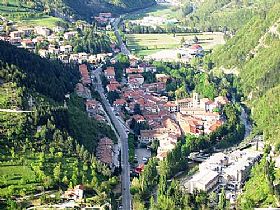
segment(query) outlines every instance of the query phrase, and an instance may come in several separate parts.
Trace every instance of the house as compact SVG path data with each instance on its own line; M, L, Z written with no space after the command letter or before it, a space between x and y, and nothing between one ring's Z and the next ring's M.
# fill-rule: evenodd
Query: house
M144 77L140 74L129 74L128 77L128 83L134 86L135 86L135 85L139 87L140 86L144 83Z
M33 28L19 28L18 30L23 33L24 36L30 36L33 32L34 34L35 29Z
M144 72L143 69L133 68L126 68L126 74L139 74Z
M162 82L166 83L167 81L170 77L169 75L163 74L157 74L155 75L157 82Z
M51 54L58 55L60 53L59 46L51 44L48 46L48 53Z
M138 65L138 69L140 69L144 72L150 72L155 73L157 70L157 68L153 66L149 65L151 64L144 63L142 63Z
M57 33L61 33L65 32L66 29L64 27L60 26L55 26L53 29L54 32Z
M112 17L112 13L99 13L99 17L110 18Z
M178 110L178 108L176 104L174 103L176 102L169 101L165 103L164 106L165 109L172 113L173 112L177 112Z
M39 55L44 58L47 57L48 53L49 54L48 50L44 49L40 49L38 52Z
M79 70L82 77L82 81L83 85L87 85L91 84L91 79L89 75L88 69L86 64L81 64L83 65L79 65Z
M59 56L58 54L58 59L63 63L68 64L69 62L69 60L70 56L65 54L60 54Z
M92 99L87 99L85 103L87 114L88 112L89 117L92 117L96 115L98 111L98 102L96 100Z
M159 140L160 136L162 136L165 132L166 130L165 129L161 129L157 128L159 129L149 130L140 130L140 136L139 134L138 138L140 142L141 143L142 143L146 144L151 142L155 140Z
M219 96L214 99L215 103L218 103L222 105L227 105L225 104L229 103L229 101L226 97L220 96Z
M83 199L84 189L83 185L78 185L76 186L72 189L68 189L67 192L66 190L62 196L62 198L69 200L73 200L75 201Z
M120 89L119 89L121 86L121 84L115 80L113 79L111 79L110 82L106 87L106 88L108 92L115 91L120 92Z
M204 50L201 45L197 44L192 45L189 49L189 54L195 56L202 56L204 52Z
M79 33L75 31L71 31L69 32L65 32L64 35L64 39L69 40L78 34Z
M134 115L130 118L134 119L137 123L142 123L146 121L144 117L142 115L136 114L138 115Z
M117 99L113 102L113 106L117 109L119 109L125 105L126 105L126 101L123 99Z
M35 47L34 41L33 43L32 40L28 39L23 39L21 42L22 47L26 49L34 49Z
M17 46L20 46L21 44L22 39L20 37L16 37L14 38L10 38L10 41L9 39L10 44Z
M132 67L137 67L138 61L139 60L133 57L129 59L130 65Z
M115 77L115 71L114 67L107 67L106 71L105 69L104 71L105 77L109 80L116 78Z
M51 34L51 30L49 28L40 26L36 26L38 27L35 27L35 30L38 35L41 35L45 37L49 36Z
M103 163L104 163L108 165L112 168L113 166L113 141L107 137L103 137L105 138L100 139L98 143L98 145L96 149L96 155L98 159L99 160Z
M72 52L73 48L71 45L61 45L60 47L60 51L63 53L68 54Z
M14 39L14 38L18 38L24 36L24 33L21 31L13 31L11 32L10 33L10 37Z

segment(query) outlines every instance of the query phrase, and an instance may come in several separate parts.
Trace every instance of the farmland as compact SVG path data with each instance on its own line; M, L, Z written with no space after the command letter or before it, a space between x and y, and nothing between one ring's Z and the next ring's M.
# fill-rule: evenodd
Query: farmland
M180 47L181 41L183 37L187 42L192 40L196 36L198 37L199 43L205 50L212 49L214 46L225 43L224 42L222 33L196 33L198 34L190 33L180 34L174 34L176 35L170 34L127 34L126 36L127 40L127 44L130 50L136 54L140 56L145 56L153 54L163 50L170 50L175 49Z

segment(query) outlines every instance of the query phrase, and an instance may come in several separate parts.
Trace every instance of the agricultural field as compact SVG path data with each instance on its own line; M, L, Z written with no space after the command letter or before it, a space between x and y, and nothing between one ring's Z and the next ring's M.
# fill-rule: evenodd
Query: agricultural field
M128 34L126 35L127 43L128 48L134 53L139 56L145 56L154 54L164 50L174 50L180 47L182 38L187 42L193 40L196 35L199 41L197 42L206 50L212 49L217 45L224 44L223 33L186 33L184 34Z

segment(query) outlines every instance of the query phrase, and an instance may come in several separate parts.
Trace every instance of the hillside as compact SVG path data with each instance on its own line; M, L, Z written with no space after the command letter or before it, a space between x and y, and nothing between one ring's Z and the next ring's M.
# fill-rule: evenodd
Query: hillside
M187 26L197 28L203 31L221 31L228 30L234 32L237 30L250 20L257 13L262 13L273 4L278 1L273 0L269 0L265 1L261 0L250 1L244 0L235 1L227 0L218 0L220 1L212 0L187 0L183 8L183 11L186 15L186 19L185 21Z
M61 19L72 21L74 17L74 19L81 19L92 20L92 17L97 15L101 12L111 12L116 15L124 13L151 6L155 4L155 0L89 0L59 0L55 1L51 0L39 0L31 1L13 0L1 3L0 4L0 14L14 20L35 20L47 22L47 23L52 25L56 22L61 21ZM57 17L57 18L50 17L49 15Z
M272 122L279 122L279 108L276 104L279 102L279 94L277 94L277 90L279 90L280 80L279 76L280 70L280 64L279 60L280 52L279 20L280 16L279 12L280 6L279 2L268 8L267 12L262 14L257 14L243 27L239 30L233 38L229 39L225 45L214 50L213 54L210 56L217 70L218 69L227 70L231 69L233 71L238 72L240 79L240 86L245 96L245 99L252 111L252 116L257 125L256 132L262 133L263 132L268 133L264 138L274 144L280 144L279 140L279 124Z
M0 109L13 109L19 111L12 113L0 111L0 209L23 209L31 205L30 197L26 197L24 202L10 200L11 196L18 196L35 195L39 193L37 197L42 204L50 202L48 195L40 196L41 191L50 191L55 194L59 189L65 190L79 184L83 184L90 189L91 197L96 196L96 200L101 202L105 200L112 189L111 173L108 167L95 159L94 154L98 140L105 136L115 139L114 135L111 129L107 125L88 118L84 110L83 101L73 93L75 85L80 76L76 67L63 65L59 62L46 60L25 50L17 48L1 41L0 46ZM67 93L72 93L66 107L62 104ZM21 113L20 110L29 111L31 113Z

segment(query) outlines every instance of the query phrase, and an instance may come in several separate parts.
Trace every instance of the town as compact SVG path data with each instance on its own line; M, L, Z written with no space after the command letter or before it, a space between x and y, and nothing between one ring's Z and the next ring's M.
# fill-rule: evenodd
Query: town
M241 102L244 96L239 92L242 88L236 84L240 81L232 75L222 72L211 72L215 65L208 56L212 51L213 46L224 44L225 33L205 31L196 34L196 28L191 33L187 27L170 32L162 25L172 25L181 22L176 18L147 15L135 20L129 19L125 20L126 16L117 17L110 12L103 12L91 17L93 24L83 21L78 21L65 24L61 23L52 28L43 25L33 26L23 26L0 15L0 40L37 55L38 59L47 59L65 66L74 67L78 77L71 91L64 93L61 101L55 105L64 112L69 109L71 100L76 97L81 102L79 107L87 120L94 122L96 130L106 127L105 132L95 137L89 152L81 143L72 139L77 155L73 157L81 160L82 166L70 158L66 160L74 167L69 170L72 174L71 181L67 179L68 171L64 174L62 188L58 184L46 193L51 204L44 205L38 204L43 208L60 208L107 209L142 209L135 207L138 202L148 208L168 197L173 199L172 195L165 195L176 190L185 200L194 200L195 209L200 209L207 201L210 209L216 209L224 195L226 200L220 209L235 209L238 204L238 196L242 195L245 186L256 166L264 162L266 169L280 168L279 159L276 159L277 146L268 147L263 143L266 133L253 129L253 122L249 115L255 111L247 109L247 104ZM151 42L144 39L147 34L147 40L157 40L152 37L169 37L172 41L168 49L156 44L150 48ZM31 94L27 102L31 110L17 110L12 107L7 111L33 114L34 101ZM177 7L182 6L181 1L157 0L158 4ZM44 189L37 188L34 199L46 194ZM135 43L137 36L145 40L147 47ZM49 148L50 156L62 157L62 151L53 155L54 148ZM36 139L44 130L44 126L37 126ZM100 192L88 189L99 184ZM272 189L278 184L268 177ZM46 126L52 130L54 126L49 119ZM53 134L53 138L60 140L58 131ZM40 152L39 166L45 161ZM33 170L42 170L36 164L31 166ZM59 175L62 161L55 168ZM152 52L141 55L137 53L146 50ZM48 177L44 177L44 184L49 183ZM160 27L164 28L161 34L157 34ZM105 192L111 186L112 192ZM57 183L63 179L58 176ZM10 153L14 156L13 146ZM94 193L98 199L92 199ZM203 201L205 194L209 197ZM189 38L184 39L189 32ZM78 182L78 176L83 178ZM84 171L88 176L82 175Z

